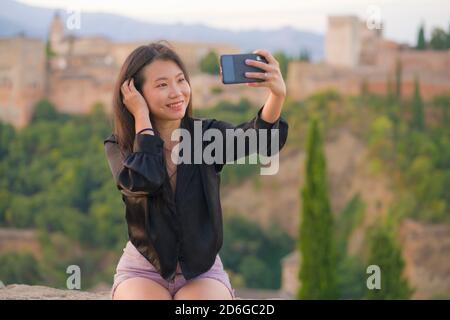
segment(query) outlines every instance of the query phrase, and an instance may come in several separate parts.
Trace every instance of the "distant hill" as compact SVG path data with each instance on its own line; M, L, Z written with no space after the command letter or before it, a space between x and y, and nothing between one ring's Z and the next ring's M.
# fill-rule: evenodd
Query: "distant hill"
M216 42L226 42L240 47L243 52L248 52L258 48L266 48L271 51L282 50L288 54L298 56L303 48L309 50L313 59L318 60L323 57L323 49L324 39L323 35L310 32L304 32L291 27L287 27L266 31L259 30L235 31L215 28L200 24L162 24L145 22L118 15L106 13L91 13L83 12L81 16L81 29L71 33L84 36L103 35L114 41L132 41L161 39L183 41ZM10 0L2 0L0 15L0 37L12 36L21 33L31 37L46 39L49 26L55 10L41 7L37 7ZM60 9L60 13L63 18L68 15L66 10Z

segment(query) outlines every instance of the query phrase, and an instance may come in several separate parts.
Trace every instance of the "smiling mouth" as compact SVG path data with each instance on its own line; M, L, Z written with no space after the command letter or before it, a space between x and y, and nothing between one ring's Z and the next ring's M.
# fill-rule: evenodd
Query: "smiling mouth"
M180 101L172 104L168 104L166 105L167 107L176 109L182 106L184 102L185 101Z

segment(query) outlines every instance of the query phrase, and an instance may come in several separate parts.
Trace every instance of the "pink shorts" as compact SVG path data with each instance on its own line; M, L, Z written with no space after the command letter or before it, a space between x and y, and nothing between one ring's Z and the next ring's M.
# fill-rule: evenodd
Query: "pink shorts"
M130 278L139 277L147 278L156 282L166 288L173 297L179 289L191 280L203 278L210 278L218 280L226 286L230 292L233 299L235 299L235 292L231 285L228 275L224 269L219 255L217 255L214 263L210 270L188 281L184 278L179 263L177 266L177 273L174 280L170 281L165 280L156 270L152 264L142 255L129 240L123 250L123 253L117 266L110 297L112 299L115 291L118 285L125 280Z

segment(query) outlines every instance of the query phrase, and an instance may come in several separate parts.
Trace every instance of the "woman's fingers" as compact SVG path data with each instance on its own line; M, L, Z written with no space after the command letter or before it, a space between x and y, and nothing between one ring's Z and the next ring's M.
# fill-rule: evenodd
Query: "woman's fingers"
M134 78L132 78L129 85L129 88L131 92L137 92L137 88L136 90L134 83Z
M245 63L248 65L256 67L268 72L271 71L273 71L274 67L266 63L257 61L252 59L246 59Z
M245 76L248 78L254 78L266 80L269 80L270 75L268 73L254 72L245 72Z
M125 95L129 94L130 92L129 85L128 87L128 82L129 80L128 79L124 81L121 87L122 94Z
M262 49L258 49L252 52L255 54L258 54L263 56L264 57L265 57L269 64L278 64L278 62L269 51Z
M269 86L267 84L267 82L250 82L246 83L247 86L256 87L265 87Z
M247 83L248 86L253 87L268 87L275 96L286 97L286 87L283 79L281 73L279 62L266 50L258 49L253 52L254 54L258 54L264 57L267 61L267 63L263 63L255 60L246 61L246 64L254 66L266 71L262 73L260 72L251 72L245 73L246 76L266 80L264 81Z

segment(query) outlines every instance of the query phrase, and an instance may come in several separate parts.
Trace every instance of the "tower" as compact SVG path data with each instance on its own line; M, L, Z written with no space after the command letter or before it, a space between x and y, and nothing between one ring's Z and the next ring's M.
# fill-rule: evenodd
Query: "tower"
M64 53L64 47L63 42L65 35L65 30L63 22L58 12L59 11L56 11L50 26L48 37L49 44L51 49L55 54L59 55Z
M361 50L360 33L360 24L359 19L355 16L330 16L328 20L328 27L326 35L326 62L331 65L341 67L346 67L355 68L359 63L359 59Z

